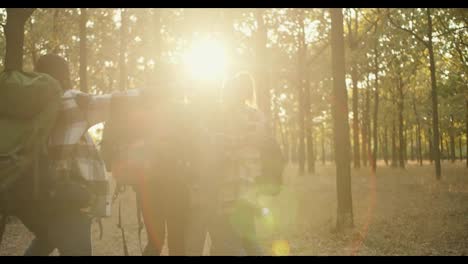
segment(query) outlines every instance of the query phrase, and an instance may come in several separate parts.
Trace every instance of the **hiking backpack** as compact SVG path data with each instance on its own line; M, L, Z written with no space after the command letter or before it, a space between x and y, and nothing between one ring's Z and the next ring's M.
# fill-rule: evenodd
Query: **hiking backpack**
M33 199L38 199L39 185L39 166L45 164L40 164L39 160L47 156L47 147L49 134L55 123L60 108L62 91L59 82L46 74L39 73L15 71L5 71L0 74L0 199L0 204L3 224L0 228L0 240L3 233L8 211L8 204L12 202L8 194L14 184L21 178L27 176L33 179Z

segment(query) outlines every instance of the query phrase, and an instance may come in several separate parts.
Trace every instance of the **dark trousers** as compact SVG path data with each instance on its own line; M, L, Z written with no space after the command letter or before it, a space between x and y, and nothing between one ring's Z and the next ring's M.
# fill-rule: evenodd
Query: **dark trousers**
M50 218L44 223L45 227L45 231L44 235L39 235L35 232L35 237L24 254L26 256L48 256L56 247L61 255L66 256L92 256L91 235L91 220L87 215L78 211L66 212L68 213L63 212ZM26 224L25 219L31 219L22 217L22 221Z
M31 179L25 178L18 181L12 191L10 197L14 197L14 203L10 203L10 208L9 213L15 216L33 233L35 237L24 254L28 256L48 256L54 249L58 249L60 255L73 256L88 256L92 255L91 237L91 220L89 216L78 209L67 208L62 206L57 206L57 201L53 199L48 198L44 191L40 196L41 200L33 199L32 190Z
M255 222L256 214L255 208L246 203L239 201L236 206L232 211L223 213L218 210L216 206L212 207L210 206L202 205L192 209L192 218L191 237L189 244L191 255L202 255L206 233L210 233L211 243L211 255L216 256L261 256L263 254L256 232Z
M255 219L258 214L256 207L246 201L238 200L233 208L227 212L220 212L216 218L218 223L210 234L214 247L212 251L212 255L231 256L259 256L263 254L256 232Z
M166 236L166 224L167 226L167 238L169 253L171 255L182 256L186 254L186 235L188 220L189 195L186 183L180 180L176 176L164 178L158 178L159 175L151 179L148 184L141 185L138 189L138 195L148 238L148 243L144 250L143 255L150 256L160 255Z

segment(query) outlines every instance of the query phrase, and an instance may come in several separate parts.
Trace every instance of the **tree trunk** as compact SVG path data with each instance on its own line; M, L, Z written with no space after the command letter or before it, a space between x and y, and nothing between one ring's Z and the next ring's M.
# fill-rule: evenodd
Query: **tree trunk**
M432 131L429 127L428 136L429 134L428 138L429 152L429 159L432 164L434 160L434 156L432 137L433 137L432 132Z
M313 143L314 138L312 133L312 129L308 128L307 129L307 134L306 138L307 142L307 157L308 167L308 171L310 174L314 174L315 172L315 160L314 141Z
M449 129L450 143L450 155L452 163L455 162L456 157L455 152L455 136L453 115L450 115L450 125Z
M338 230L342 230L347 227L353 227L353 221L352 197L351 188L350 151L350 144L349 131L347 94L345 80L345 59L343 29L343 20L342 9L338 8L330 8L331 18L331 40L332 60L333 94L332 108L334 131L334 143L336 166L337 194L337 219L336 226Z
M353 121L353 160L354 168L360 168L360 153L359 130L359 122L358 103L358 99L357 76L357 72L354 65L351 68L351 76L353 85L352 90L352 99Z
M403 133L404 129L403 124L404 99L403 90L403 84L400 76L399 75L397 84L398 92L398 135L399 139L398 146L398 153L399 167L404 169L405 167L405 150L406 146Z
M36 68L37 56L36 43L36 39L31 36L30 39L30 50L32 62L34 69ZM29 32L33 32L34 30L34 25L32 22L32 20L29 20Z
M388 132L387 125L385 125L384 130L384 134L383 151L384 149L383 157L386 165L388 166L389 162L388 151Z
M6 8L7 15L7 19L6 24L4 28L4 32L6 44L5 57L5 70L11 70L22 71L23 63L24 30L25 23L34 11L34 8Z
M414 128L412 127L406 132L409 133L410 141L410 160L413 161L415 160L415 155L414 142L414 138L413 136Z
M87 30L86 26L87 20L87 12L86 8L80 8L80 22L79 26L80 30L79 32L80 40L80 50L79 48L80 56L79 58L80 62L80 90L83 92L88 93L87 76Z
M440 158L442 162L444 159L444 155L445 157L444 153L445 149L444 146L443 133L441 133L440 138Z
M465 152L466 158L466 166L468 169L468 95L465 95L465 130L466 142L465 140L466 148L466 154Z
M304 20L302 10L298 10L299 14L298 22L300 31L298 44L297 59L298 76L297 77L298 86L299 114L298 124L299 126L299 174L303 175L305 171L305 132L306 126L305 122L306 116L310 113L306 113L307 106L306 105L306 99L305 90L307 89L305 81L306 78L305 65L306 48L305 43Z
M305 80L304 87L305 91L304 98L304 116L305 128L307 147L307 166L309 174L315 174L315 163L314 138L312 124L311 108L310 97L310 91L312 87L309 80L309 76L306 72L305 60L303 63L303 71ZM305 52L306 52L305 39L305 34L304 37L304 44L303 42Z
M417 153L418 161L421 167L423 164L422 149L421 132L420 124L418 123L416 128L417 138Z
M372 124L369 114L370 116L370 107L368 107L367 125L366 126L367 131L366 135L367 141L366 145L367 147L366 156L367 162L368 160L369 165L373 165L371 164L372 162L371 158L372 154L372 139L371 128Z
M432 34L433 29L432 24L431 9L427 8L428 29L428 47L430 63L431 83L432 110L432 125L434 142L433 147L433 154L435 163L436 179L440 181L441 175L440 153L439 148L439 129L438 106L438 99L436 77L436 69L434 56Z
M368 159L367 160L368 155L367 150L367 127L365 122L365 120L363 124L362 122L361 133L362 138L361 147L362 165L365 167L367 167L367 163ZM365 119L364 117L363 120Z
M446 147L446 151L447 153L445 157L446 157L446 161L447 160L450 158L451 148L451 147L448 140L446 139L445 138L445 143L444 143Z
M406 146L408 145L408 132L405 128L405 130L403 130L403 160L404 164L408 163L408 150Z
M367 166L369 160L370 152L371 154L370 147L370 138L371 136L369 132L370 128L369 119L370 113L370 91L369 87L366 87L365 94L365 103L362 126L363 124L362 131L362 146L363 144L362 151L362 156L363 166Z
M291 160L293 163L297 163L298 161L298 151L297 142L298 144L297 130L296 130L294 125L291 124L290 127L291 127L290 131L291 141Z
M462 144L462 136L460 133L459 140L459 159L462 160L463 160Z
M128 30L127 11L126 9L122 8L120 12L121 16L120 40L119 65L120 72L119 83L119 90L123 91L127 89L128 76L127 75L127 65L126 67L127 59L127 53L126 55L127 47L127 34Z
M393 115L392 118L392 133L391 138L392 152L391 167L397 167L397 154L396 137L396 128L395 119Z
M373 139L374 147L372 157L372 169L374 173L376 171L376 167L378 148L378 118L379 96L378 75L378 68L379 66L378 61L377 42L374 49L375 56L374 59L374 70L375 80L374 101L374 106L373 127L372 126Z
M322 128L321 138L321 142L322 158L322 164L325 165L326 161L325 144L325 132L324 125L322 125L321 130Z
M421 141L422 155L423 159L425 159L429 160L429 151L428 144L426 144L428 135L427 137L427 134L426 136L424 131L421 127L420 129L421 133ZM423 132L424 132L424 136L423 137Z
M52 24L52 40L48 43L51 43L52 44L50 48L53 54L58 54L59 50L60 43L58 35L59 35L58 30L59 22L58 24L58 19L60 11L60 9L56 8L58 9L54 9L53 19Z
M288 162L289 160L289 145L287 141L287 135L285 135L286 133L283 128L283 125L280 119L278 117L277 121L278 125L278 129L280 130L281 140L282 138L283 152L284 157Z
M416 124L417 142L417 152L418 160L421 167L422 165L423 160L422 153L422 148L421 131L421 127L419 114L417 110L415 97L412 98L412 103L415 116L416 120Z
M310 87L308 82L306 82L305 93L304 100L305 98L305 122L306 127L305 134L306 132L307 150L307 163L308 171L311 175L315 173L315 157L313 139L314 139L312 129L312 124L310 108L310 91L311 87Z
M256 9L256 16L257 26L258 30L256 35L257 39L256 44L256 88L258 95L258 100L259 108L261 109L268 121L268 126L271 126L270 122L271 118L271 112L270 97L267 77L266 64L267 66L268 53L266 45L267 43L267 30L264 21L263 17L264 13L263 9Z
M298 152L299 174L303 175L305 171L305 135L304 112L303 107L304 109L304 103L303 101L304 99L302 95L302 89L300 88L298 89L299 99L299 120L298 118L299 124L299 130L298 134L299 138L298 147Z

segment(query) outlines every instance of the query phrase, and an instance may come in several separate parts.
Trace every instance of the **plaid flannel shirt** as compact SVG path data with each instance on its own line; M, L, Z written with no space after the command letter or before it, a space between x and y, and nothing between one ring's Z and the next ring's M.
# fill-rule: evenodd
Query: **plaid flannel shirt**
M248 201L252 204L257 204L256 177L261 175L261 158L259 148L257 144L265 137L269 136L267 125L267 121L263 113L250 107L245 107L238 109L233 113L224 112L224 122L218 131L214 133L214 140L215 144L222 152L222 167L218 172L222 174L219 183L218 201L221 210L230 210L234 202L240 199Z
M76 166L77 172L83 182L107 182L110 180L105 171L104 163L100 156L95 144L89 133L87 132L89 128L99 123L104 122L109 119L111 111L111 102L114 95L131 97L140 96L139 90L130 90L113 94L97 95L91 95L75 90L69 90L64 93L63 97L62 108L55 126L51 134L49 141L49 152L54 169L61 170L70 171L70 166ZM63 177L59 171L56 177Z

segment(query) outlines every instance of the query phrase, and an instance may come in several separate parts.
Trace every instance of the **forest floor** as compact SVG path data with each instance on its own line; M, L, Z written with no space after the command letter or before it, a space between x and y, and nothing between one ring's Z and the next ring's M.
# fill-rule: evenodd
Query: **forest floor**
M381 163L375 176L366 168L352 169L352 187L354 218L354 228L337 234L334 230L336 219L336 195L335 168L333 164L318 164L314 175L297 176L297 167L291 166L287 168L285 176L286 185L280 195L265 202L265 207L270 208L271 214L257 221L257 227L265 250L268 255L468 255L468 170L464 163L458 161L454 163L444 161L442 165L443 175L440 181L435 180L433 165L427 164L421 167L410 162L405 170L390 168ZM121 234L117 226L117 203L113 208L113 216L103 220L104 230L104 238L99 241L99 230L97 224L93 224L93 255L123 255ZM7 228L0 250L0 255L21 255L33 237L20 222L14 219ZM125 217L123 219L130 255L140 255L138 243L134 193L129 189L121 198ZM209 237L203 255L209 255ZM145 232L141 232L144 244L146 240ZM168 255L166 247L162 255Z

